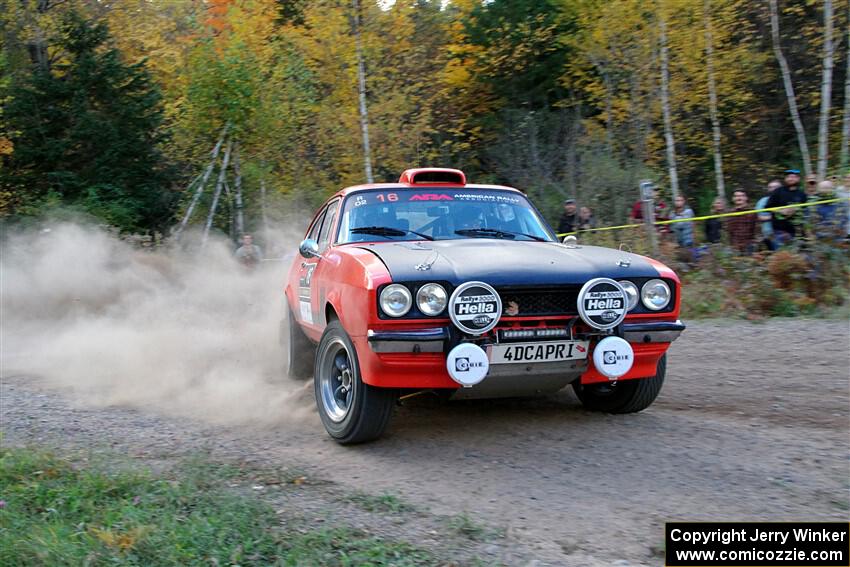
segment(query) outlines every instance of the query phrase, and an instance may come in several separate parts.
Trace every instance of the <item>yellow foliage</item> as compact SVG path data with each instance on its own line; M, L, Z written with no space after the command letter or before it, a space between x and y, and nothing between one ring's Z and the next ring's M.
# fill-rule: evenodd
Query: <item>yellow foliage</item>
M109 529L90 528L90 532L99 540L107 546L118 550L121 552L126 553L135 547L137 543L153 530L152 526L138 526L124 532L116 531Z
M4 136L0 136L0 155L10 155L14 152L14 147L13 142Z

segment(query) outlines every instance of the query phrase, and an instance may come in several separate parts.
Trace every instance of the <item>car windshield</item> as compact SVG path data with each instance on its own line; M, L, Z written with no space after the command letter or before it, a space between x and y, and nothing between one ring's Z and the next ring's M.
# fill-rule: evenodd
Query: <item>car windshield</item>
M495 189L390 188L360 191L346 197L337 242L342 243L369 241L482 238L553 241L553 236L548 227L525 197L517 192Z

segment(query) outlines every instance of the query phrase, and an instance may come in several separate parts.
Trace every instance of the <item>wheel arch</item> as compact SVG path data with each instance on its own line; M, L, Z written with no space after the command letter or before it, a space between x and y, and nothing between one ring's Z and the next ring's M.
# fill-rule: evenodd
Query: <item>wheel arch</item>
M324 308L325 324L327 325L334 321L339 321L340 319L337 309L331 301L326 301Z

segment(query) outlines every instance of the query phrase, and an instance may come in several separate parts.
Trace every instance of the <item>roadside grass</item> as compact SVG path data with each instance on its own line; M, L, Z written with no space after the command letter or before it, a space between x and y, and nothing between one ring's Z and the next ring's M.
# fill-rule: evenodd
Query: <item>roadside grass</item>
M457 534L465 537L471 540L480 542L504 536L504 533L500 530L490 528L477 522L464 512L451 517L448 524L449 529Z
M345 501L351 502L367 512L392 513L397 513L414 511L415 507L396 496L388 493L375 495L360 491L356 491L344 497Z
M110 470L100 467L85 467L43 451L28 449L0 449L0 564L5 566L44 565L286 565L346 566L366 564L412 566L439 563L430 553L403 543L376 538L363 531L344 527L309 531L285 530L274 510L259 498L228 489L228 482L240 477L239 468L192 459L174 472L158 476L135 470Z

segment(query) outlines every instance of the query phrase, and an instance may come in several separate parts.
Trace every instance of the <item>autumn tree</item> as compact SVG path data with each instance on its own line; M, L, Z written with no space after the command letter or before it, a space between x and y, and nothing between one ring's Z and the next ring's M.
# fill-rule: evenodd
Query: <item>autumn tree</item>
M117 49L108 47L108 30L104 24L92 24L72 12L64 23L61 41L57 44L63 51L61 62L55 62L48 68L36 64L28 76L17 77L10 88L13 98L6 104L4 112L14 149L0 175L0 184L15 195L15 207L20 212L35 211L45 204L60 204L87 212L125 230L160 227L170 222L174 197L169 187L171 172L158 147L163 138L159 128L162 118L160 93L142 64L126 65Z

